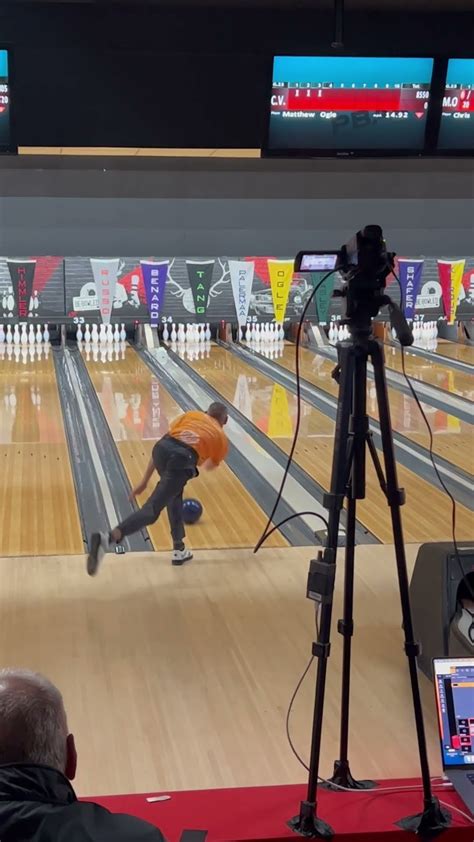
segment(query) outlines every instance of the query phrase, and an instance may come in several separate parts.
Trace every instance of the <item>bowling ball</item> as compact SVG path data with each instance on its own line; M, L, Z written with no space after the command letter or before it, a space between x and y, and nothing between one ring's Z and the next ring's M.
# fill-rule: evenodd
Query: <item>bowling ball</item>
M183 501L183 519L186 524L193 524L197 522L200 518L203 512L203 508L200 502L196 499L192 498L188 498Z

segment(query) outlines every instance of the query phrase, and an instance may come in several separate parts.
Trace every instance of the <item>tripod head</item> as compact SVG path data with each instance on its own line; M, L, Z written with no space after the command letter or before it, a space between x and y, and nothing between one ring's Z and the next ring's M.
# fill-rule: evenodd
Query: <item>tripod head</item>
M401 344L405 346L412 345L413 335L401 310L385 292L386 280L393 270L395 253L387 250L382 228L378 225L368 225L359 231L344 245L336 252L300 252L295 259L295 271L302 273L306 272L338 270L343 283L342 288L334 291L333 296L343 299L343 323L348 325L353 338L369 337L372 332L372 319L376 317L383 306L388 306L391 325L395 330Z

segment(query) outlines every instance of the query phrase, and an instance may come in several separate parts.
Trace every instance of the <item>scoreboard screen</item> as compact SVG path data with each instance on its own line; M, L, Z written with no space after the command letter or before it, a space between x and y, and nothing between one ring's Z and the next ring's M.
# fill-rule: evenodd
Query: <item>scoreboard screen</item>
M448 64L446 82L442 105L442 112L440 130L438 141L438 150L445 150L474 150L474 59L450 58Z
M0 49L0 153L12 151L11 124L10 93L8 52L4 49Z
M427 118L434 61L430 58L304 57L275 56L273 66L273 78L266 152L270 154L357 154L420 153L424 150Z

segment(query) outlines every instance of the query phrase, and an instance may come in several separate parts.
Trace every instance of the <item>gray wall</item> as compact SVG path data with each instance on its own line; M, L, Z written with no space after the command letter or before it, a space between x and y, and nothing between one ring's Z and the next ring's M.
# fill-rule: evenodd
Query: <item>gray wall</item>
M399 253L444 256L472 254L474 245L474 162L467 160L277 161L273 160L40 158L22 157L0 159L0 255L58 254L63 255L177 255L186 256L264 254L291 255L302 248L338 247L357 229L368 223L379 223L384 227L389 247Z

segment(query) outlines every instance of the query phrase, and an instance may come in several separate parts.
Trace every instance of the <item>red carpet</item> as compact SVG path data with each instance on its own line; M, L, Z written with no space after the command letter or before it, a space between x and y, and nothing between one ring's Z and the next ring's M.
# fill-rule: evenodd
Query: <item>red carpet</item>
M159 827L169 842L179 842L183 830L204 830L208 832L206 842L255 842L302 839L285 825L287 820L299 812L299 804L306 794L305 785L180 792L172 792L170 801L149 804L146 800L146 794L90 798L113 812L126 812L142 818ZM422 805L421 790L394 792L380 792L383 787L416 785L418 781L399 781L381 782L379 789L367 792L335 793L319 790L318 815L335 829L335 839L341 842L405 842L419 837L396 827L395 822L401 818L419 812ZM444 842L474 842L474 825L453 810L451 826L438 838ZM434 787L435 794L443 801L466 812L463 803L451 788ZM155 792L148 795L166 794Z

